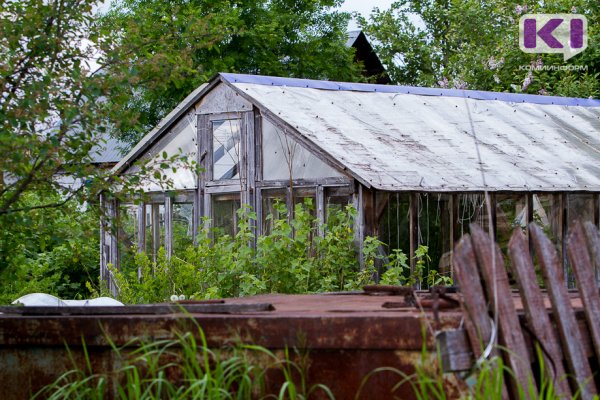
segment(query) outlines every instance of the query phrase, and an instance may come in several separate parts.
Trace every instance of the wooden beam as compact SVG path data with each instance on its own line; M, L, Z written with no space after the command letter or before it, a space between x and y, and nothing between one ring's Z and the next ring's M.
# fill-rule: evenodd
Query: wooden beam
M140 253L145 251L146 222L145 203L140 203L137 207L136 213L137 219L137 252Z
M324 234L324 226L326 222L326 202L325 189L321 184L316 187L316 213L318 221L318 235L322 237Z
M456 372L469 371L473 366L475 361L472 352L470 351L468 339L466 331L463 329L458 329L454 330L444 330L436 334L435 338L437 346L439 350L443 372Z
M153 261L156 262L158 253L160 246L160 213L159 204L152 204L151 211L152 224L153 254Z
M165 249L167 258L170 259L172 255L173 249L173 229L172 225L173 209L173 203L171 197L167 196L165 199L165 205L164 203L165 211L164 219L165 229Z
M600 195L594 194L593 197L593 208L594 206L593 215L593 222L596 226L596 227L600 228Z
M104 194L100 194L99 198L100 218L100 274L101 280L107 284L109 283L108 278L108 267L109 259L108 254L109 246L107 245L108 235L108 212L106 199Z
M590 221L586 221L584 225L587 241L589 247L592 260L594 266L596 285L600 287L600 233L596 225L592 224Z
M363 199L363 185L358 182L356 182L358 189L353 197L353 205L357 212L357 216L355 220L354 229L355 233L355 237L359 245L359 262L362 270L364 267L363 244L365 237L365 231Z
M409 244L410 248L409 253L411 274L414 274L416 269L416 251L419 245L418 241L419 223L418 212L418 208L419 194L414 192L409 194Z

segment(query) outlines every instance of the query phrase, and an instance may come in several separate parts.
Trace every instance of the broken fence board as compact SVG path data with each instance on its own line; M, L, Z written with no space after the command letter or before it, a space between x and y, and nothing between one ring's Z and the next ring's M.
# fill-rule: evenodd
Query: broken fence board
M514 379L509 379L513 396L518 396L520 388L530 390L523 390L523 394L526 398L530 396L537 397L537 392L531 369L531 362L512 296L507 272L504 265L502 254L498 246L479 225L471 224L470 227L472 244L480 267L487 295L487 299L498 323L499 337L500 344L508 350L503 354L511 371L511 375Z
M588 246L594 267L594 275L597 285L600 284L600 233L595 225L588 220L584 225L587 241Z
M588 323L589 330L597 357L600 360L600 298L596 284L594 269L588 252L586 239L584 230L582 225L579 221L575 221L571 226L567 242L568 255L576 278L579 291L583 303L585 315Z
M519 288L527 322L530 326L535 339L539 342L543 349L543 357L547 366L546 370L550 371L558 394L565 399L572 397L563 363L562 350L557 335L546 310L542 292L537 283L537 279L526 238L521 229L516 228L511 238L508 247L513 273Z
M464 235L455 248L454 260L455 274L463 295L462 302L463 309L467 318L465 318L465 325L475 357L480 357L483 351L491 337L491 320L489 319L487 307L477 267L475 255L473 251L470 236Z
M581 344L582 339L575 319L561 265L554 245L544 234L541 228L531 222L529 226L533 244L542 272L551 302L553 311L568 365L571 370L570 372L579 388L581 398L585 400L592 399L596 390L591 371Z

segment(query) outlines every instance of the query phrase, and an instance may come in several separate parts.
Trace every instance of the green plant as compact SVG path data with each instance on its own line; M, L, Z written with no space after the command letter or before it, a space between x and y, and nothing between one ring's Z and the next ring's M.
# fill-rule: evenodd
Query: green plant
M343 210L332 210L329 218L331 222L322 227L323 235L318 234L318 221L312 214L313 204L309 201L295 205L294 218L289 222L284 204L275 204L276 214L280 217L268 216L271 227L269 234L255 238L253 231L257 215L245 206L239 210L237 232L232 236L210 229L206 220L196 238L197 244L168 259L163 250L159 251L156 262L152 262L144 253L136 254L133 265L124 265L120 271L113 270L119 290L119 299L126 303L136 303L166 301L174 294L197 298L246 296L262 293L308 293L357 289L373 280L374 250L379 242L372 238L365 240L366 253L365 262L369 267L361 270L354 241L353 222L356 213L351 206ZM137 279L139 270L142 279Z
M203 330L194 322L197 332L175 333L175 338L145 342L137 339L119 348L107 337L114 353L115 365L122 365L117 370L98 373L93 372L91 359L84 341L82 347L84 355L85 367L81 369L75 361L71 351L66 348L75 368L61 375L56 381L40 390L33 398L62 399L102 399L113 396L121 400L172 399L254 399L258 398L303 399L318 391L331 399L335 398L329 389L323 384L307 385L305 368L293 361L287 348L282 357L261 346L239 343L223 349L209 349ZM267 393L267 371L281 371L282 382L277 393Z
M85 286L86 282L98 280L98 217L91 203L85 210L73 200L58 208L34 209L30 211L17 212L0 216L0 294L0 303L6 304L23 295L34 292L44 292L63 298L85 298L89 293ZM18 205L24 207L35 207L53 199L50 194L43 196L36 193L29 192L22 195Z

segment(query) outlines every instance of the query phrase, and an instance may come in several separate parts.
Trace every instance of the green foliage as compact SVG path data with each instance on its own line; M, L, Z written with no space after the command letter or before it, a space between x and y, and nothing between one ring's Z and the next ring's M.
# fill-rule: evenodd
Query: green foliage
M397 83L431 87L435 86L536 94L548 94L579 97L598 97L600 93L600 54L596 45L600 36L598 20L600 15L597 0L559 0L529 3L513 0L491 1L420 1L402 0L396 2L387 10L376 9L368 18L361 17L359 21L362 28L374 41L376 49L393 81ZM518 49L519 17L527 13L572 13L584 14L588 20L589 47L582 53L565 62L560 54L527 54ZM528 71L530 67L548 66L556 69ZM566 69L558 70L562 66L581 67L581 70Z
M37 209L0 215L0 255L0 303L6 304L25 294L36 292L44 292L63 298L85 298L89 293L85 287L86 281L96 281L99 275L98 266L98 216L91 206L85 210L71 202L60 208ZM24 207L37 205L53 199L26 192L17 204Z
M314 393L319 393L333 400L332 392L325 386L319 383L308 388L306 381L306 372L301 364L293 361L287 349L282 357L262 347L237 343L226 349L215 350L209 348L203 331L199 326L197 332L176 333L176 338L145 342L138 339L119 348L107 337L112 346L115 361L113 365L122 365L118 370L95 374L84 342L85 368L79 368L73 360L74 368L64 373L53 383L40 390L33 398L58 399L103 399L112 396L112 390L116 391L116 399L137 399L249 399L264 398L268 395L277 399L306 399ZM266 393L265 385L266 373L279 371L284 379L277 394Z
M421 400L445 400L451 398L456 398L478 400L501 399L506 380L515 376L513 371L506 365L501 357L495 356L479 361L466 377L462 377L458 383L452 374L446 374L441 370L442 362L440 352L432 353L427 349L426 331L423 325L423 344L420 357L415 364L415 370L414 374L408 374L395 368L389 367L376 368L364 377L355 398L359 398L368 380L380 373L395 374L398 378L398 382L392 389L393 393L403 386L410 386L415 394L415 398ZM535 347L537 366L537 383L531 380L524 386L518 383L515 399L557 399L562 397L556 392L555 381L551 371L552 366L547 365L541 348L537 343ZM576 399L580 398L580 389L572 398ZM501 352L511 351L504 348L497 348ZM566 375L558 379L568 379Z
M236 234L232 237L215 229L209 229L206 219L197 236L197 245L188 247L184 252L167 259L164 250L160 249L156 262L152 262L145 253L136 254L134 265L124 265L121 271L113 270L119 291L118 299L125 303L143 303L168 301L172 295L200 298L215 298L247 296L265 293L278 293L299 294L337 291L360 290L365 284L375 283L382 254L383 243L373 237L367 237L362 244L363 266L360 265L353 229L356 212L350 205L344 210L330 210L328 218L331 222L322 227L323 235L318 235L318 220L311 215L312 205L310 200L295 206L293 219L288 220L286 206L281 203L275 204L276 214L280 217L268 216L271 226L269 234L258 237L254 243L253 227L256 223L256 215L247 206L238 210L238 225ZM428 284L433 285L450 283L446 277L442 277L434 271L426 272L427 247L422 246L417 250L416 259L418 267L412 274L407 264L407 258L401 250L394 250L387 264L383 265L384 272L381 283L400 285Z
M116 127L124 139L133 144L193 90L219 72L231 72L307 78L343 80L361 80L360 67L353 62L353 50L345 47L348 14L333 10L342 1L336 0L316 0L312 1L274 0L180 0L172 2L157 0L121 0L112 3L111 10L101 19L106 35L112 35L120 48L114 55L122 62L110 71L115 80L121 80L122 96L121 100L127 104L127 111Z

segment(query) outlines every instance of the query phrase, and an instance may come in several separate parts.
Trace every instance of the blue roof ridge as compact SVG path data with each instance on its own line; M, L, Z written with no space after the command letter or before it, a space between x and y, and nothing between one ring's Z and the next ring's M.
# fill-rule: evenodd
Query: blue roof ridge
M412 94L430 96L442 96L468 98L483 100L493 100L517 103L530 103L537 104L594 107L600 107L600 100L592 99L512 93L454 89L418 87L395 85L385 85L361 83L342 82L319 80L244 74L228 73L219 73L221 77L230 83L243 83L276 86L300 87L327 90L370 92L393 93Z

